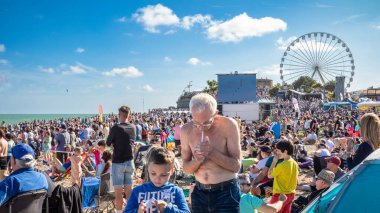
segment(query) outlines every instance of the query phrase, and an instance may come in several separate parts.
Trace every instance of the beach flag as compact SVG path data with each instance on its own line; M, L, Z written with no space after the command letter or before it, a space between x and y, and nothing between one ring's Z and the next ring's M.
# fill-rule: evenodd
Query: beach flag
M294 106L295 111L300 112L299 103L298 105L298 100L296 98L292 98L292 102Z
M98 108L99 116L99 122L103 122L103 111L101 103Z

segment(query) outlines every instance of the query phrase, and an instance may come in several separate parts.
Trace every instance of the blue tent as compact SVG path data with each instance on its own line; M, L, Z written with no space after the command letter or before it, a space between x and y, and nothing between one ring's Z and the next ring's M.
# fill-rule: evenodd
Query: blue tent
M335 183L321 196L312 201L303 211L308 213L315 212L361 212L359 213L368 212L379 212L380 208L380 187L379 183L380 171L380 149L377 149L360 164L343 176Z

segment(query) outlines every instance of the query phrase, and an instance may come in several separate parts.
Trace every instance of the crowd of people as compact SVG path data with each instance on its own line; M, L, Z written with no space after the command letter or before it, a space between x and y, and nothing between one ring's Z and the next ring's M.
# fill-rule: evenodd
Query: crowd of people
M84 118L59 119L47 121L37 120L29 123L9 124L2 123L0 134L0 203L0 207L16 195L28 191L40 189L52 190L62 178L69 174L72 184L79 187L84 176L99 176L110 173L115 191L115 212L191 212L222 212L298 212L349 170L362 162L366 157L380 146L380 112L375 110L363 112L356 110L344 110L322 111L321 100L316 99L300 101L296 110L292 100L277 100L275 110L265 120L253 122L243 121L238 117L231 118L219 115L215 98L202 92L190 100L189 112L166 112L161 109L153 110L148 113L135 113L126 105L119 108L117 114ZM181 168L185 174L193 174L195 179L190 188L190 200L186 199L184 192L174 183L169 183L177 168L175 163L179 158L182 162ZM135 163L137 149L140 142L150 147L144 160L145 183L137 182ZM307 184L298 184L300 170L312 171L313 181ZM43 172L33 170L37 163L46 165L49 169ZM299 196L295 190L309 192L308 196Z

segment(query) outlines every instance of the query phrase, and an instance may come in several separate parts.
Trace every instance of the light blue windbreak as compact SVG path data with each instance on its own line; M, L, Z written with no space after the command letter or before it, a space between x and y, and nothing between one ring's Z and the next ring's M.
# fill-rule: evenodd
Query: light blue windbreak
M330 189L326 192L322 198L318 198L310 203L303 211L309 213L316 212L331 213L370 212L380 212L380 149L377 149L365 159L365 160L339 179L336 184L334 182Z
M325 213L331 202L336 196L342 188L345 183L345 181L338 186L326 194L320 199L314 205L307 213ZM320 197L316 198L317 199Z
M331 212L361 212L359 213L368 212L380 212L380 165L374 162L364 166L364 168L355 178L347 187L343 189L344 191L339 198L340 199L333 208Z

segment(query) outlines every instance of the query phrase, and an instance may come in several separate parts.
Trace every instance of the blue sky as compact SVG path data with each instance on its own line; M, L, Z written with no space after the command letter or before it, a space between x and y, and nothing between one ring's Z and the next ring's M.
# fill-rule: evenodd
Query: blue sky
M103 105L104 112L116 112L121 103L130 105L134 111L142 111L144 102L144 109L159 107L176 106L176 102L188 82L192 80L193 90L205 88L207 80L216 79L216 73L228 73L233 71L246 72L251 71L258 72L258 77L268 77L279 83L279 64L286 45L294 38L310 32L328 32L341 38L352 51L356 68L351 90L362 89L371 86L380 86L379 76L380 24L380 2L375 0L358 1L354 0L328 1L257 1L215 1L85 1L6 1L2 0L0 7L0 113L96 113L99 104Z

